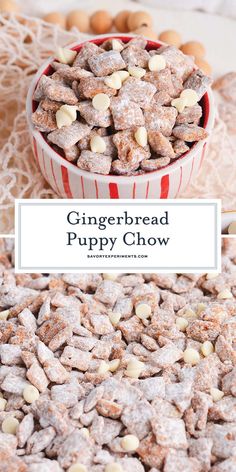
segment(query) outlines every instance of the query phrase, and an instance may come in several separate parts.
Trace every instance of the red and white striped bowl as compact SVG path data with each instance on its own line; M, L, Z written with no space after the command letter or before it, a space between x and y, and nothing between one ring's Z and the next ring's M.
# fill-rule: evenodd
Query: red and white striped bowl
M134 176L101 175L87 172L79 169L76 165L69 162L48 145L42 133L34 129L31 118L32 113L35 109L37 105L33 100L33 94L39 79L44 74L50 73L51 69L50 65L54 58L50 58L39 70L33 80L28 93L27 100L27 114L31 139L35 157L43 175L50 185L59 196L63 198L109 198L113 199L124 198L132 199L139 198L153 199L154 198L177 198L181 192L185 189L196 176L201 166L205 154L207 143L207 139L194 144L189 151L174 162L159 170L142 175ZM210 88L203 98L201 102L203 109L202 126L210 133L213 127L214 121L214 106L213 95ZM99 45L106 39L116 37L127 43L133 36L131 35L103 35L89 40ZM148 41L148 49L156 49L164 44L160 42ZM79 51L83 43L77 43L70 46L71 49Z

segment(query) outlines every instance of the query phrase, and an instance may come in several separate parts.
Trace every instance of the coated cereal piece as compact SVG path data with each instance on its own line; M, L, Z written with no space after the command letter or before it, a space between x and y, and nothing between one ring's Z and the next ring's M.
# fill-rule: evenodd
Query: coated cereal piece
M193 397L193 389L192 391L193 382L190 380L185 380L185 381L177 383L171 383L166 385L166 399L172 403L175 404L179 411L182 413L190 406L192 397Z
M136 403L140 399L142 395L140 391L129 383L129 381L125 380L121 380L111 377L103 382L102 385L105 388L103 398L112 401L116 401L119 405L126 406L132 405Z
M17 440L16 436L11 434L5 433L0 432L0 441L1 447L4 447L5 449L9 449L15 452L15 451L17 447Z
M19 425L16 434L18 442L18 445L20 448L24 447L26 443L31 436L33 432L34 428L34 419L32 413L28 413L23 419Z
M185 141L178 139L177 138L173 144L173 148L175 153L175 156L176 158L189 151L189 147L185 142Z
M145 472L144 468L140 461L136 458L133 458L125 457L120 459L119 458L119 463L120 463L122 468L124 468L124 470L135 472Z
M186 435L185 424L183 420L178 418L172 418L160 415L161 416L156 415L151 421L152 428L156 438L157 443L162 446L166 447L170 447L176 449L187 449L188 445L187 439Z
M218 336L220 332L220 324L216 321L217 322L198 320L194 320L187 326L186 331L188 336L193 339L200 342L210 341L214 341Z
M178 125L173 128L173 136L184 141L191 142L199 141L207 138L208 134L208 132L203 128L193 124L181 124L183 125Z
M119 159L118 159L114 161L113 160L111 168L113 173L119 175L133 175L133 174L139 167L140 162L132 163L128 163L124 162Z
M140 444L137 453L144 463L146 465L150 467L158 467L158 469L162 467L166 456L169 449L165 447L160 446L156 441L155 437L152 433L148 435L144 439L140 441ZM154 472L154 469L150 469L153 470ZM155 471L157 470L156 468Z
M49 319L43 323L37 331L37 334L39 338L43 343L48 345L53 338L61 331L68 327L69 325L68 321L63 318L63 317L56 313L53 313Z
M72 383L67 383L69 384L57 385L53 385L51 389L51 399L56 402L62 403L68 408L74 407L78 402L78 401L84 394L83 388L78 384Z
M56 434L56 432L52 426L45 428L40 431L35 431L29 439L28 438L26 452L29 454L36 454L42 451L48 447L50 445L54 438Z
M114 122L114 126L116 130L124 130L138 126L144 126L144 117L141 108L135 103L129 100L124 98L121 99L117 97L111 100L111 104L110 106Z
M102 399L97 402L96 407L98 413L103 416L106 417L113 419L117 419L120 418L123 409L121 405L119 405L115 402L110 401L105 399Z
M101 48L107 51L112 50L113 48L113 43L114 39L109 39L105 41L104 41L101 46ZM120 45L121 49L125 47L125 44L119 39L115 39L115 43L116 42Z
M43 110L41 107L37 107L39 108L33 113L31 118L33 124L37 130L48 133L53 131L58 128L57 127L56 117L54 112L50 110L48 111Z
M211 470L213 472L233 472L235 471L236 463L236 457L232 457L230 458L225 460L213 466Z
M119 283L111 281L112 280L103 280L103 281L98 287L95 293L95 299L105 304L105 305L112 306L116 303L117 299L121 296L123 292L123 288L122 287Z
M223 377L222 382L222 390L223 390L225 394L231 394L236 397L236 367L234 367L230 372Z
M2 364L11 366L12 365L20 364L22 363L21 358L21 350L20 346L11 344L1 344L0 347L0 356L1 362Z
M129 406L125 407L122 413L121 419L123 424L125 425L129 434L133 434L141 440L151 432L151 420L154 414L154 411L152 407L146 399L138 401L136 404Z
M111 157L104 154L96 153L95 153L91 151L82 151L80 156L77 162L77 165L80 169L100 174L107 175L110 173L112 159Z
M167 68L162 70L157 72L158 71L147 72L144 77L143 80L154 85L156 88L157 92L161 92L164 93L173 98L175 94L175 90L173 85L171 71Z
M206 437L209 437L213 441L212 454L216 456L217 458L226 459L230 457L235 455L236 441L236 427L235 423L226 423L222 424L208 423L206 431Z
M46 297L46 298L41 305L39 311L37 319L37 324L40 325L45 321L49 319L50 315L50 303L51 301L49 297Z
M104 50L92 42L86 42L82 47L78 53L73 63L73 67L79 67L83 69L87 69L88 67L88 60L91 56L95 56L96 54L100 54L104 52Z
M63 345L71 339L72 335L72 330L71 326L68 326L58 332L50 341L48 346L50 350L54 352L56 351Z
M93 389L91 391L85 400L84 407L84 412L87 413L96 407L97 402L102 399L104 392L104 387L102 386L100 386Z
M209 420L216 422L222 421L227 422L236 422L236 398L233 397L229 395L224 397L220 400L214 403L212 407L209 410Z
M65 157L69 162L73 162L77 160L79 156L79 150L77 146L75 145L64 149Z
M42 397L31 405L31 409L34 416L38 418L40 425L44 428L48 426L52 426L56 431L60 435L64 435L68 434L69 430L68 415L66 407L62 404L43 397Z
M169 343L164 346L158 350L150 354L150 359L149 357L150 362L155 364L159 367L161 368L165 368L171 365L172 365L183 357L183 351L176 346L176 345L172 343Z
M72 347L67 345L64 349L62 354L60 358L61 363L67 366L83 371L87 371L89 364L91 360L92 356L90 352L86 352Z
M116 133L113 137L113 141L117 149L119 159L125 163L129 164L134 165L141 162L142 160L149 159L150 153L148 146L142 147L137 143L134 137L134 133L131 131L123 131Z
M114 329L112 325L108 316L106 315L91 314L89 318L94 332L97 335L105 335L114 332Z
M48 83L45 91L46 97L53 101L62 102L69 105L76 105L78 101L78 99L76 95L72 89L51 79L51 83Z
M28 472L27 467L23 460L15 455L13 451L12 452L10 448L5 448L2 446L0 446L0 452L1 468L1 472L9 472L10 469L13 472Z
M184 111L178 114L176 121L176 124L188 124L192 123L195 124L199 124L199 122L202 116L202 109L201 107L198 103L191 107L185 107Z
M164 469L163 468L164 472L201 472L201 465L199 461L195 458L189 458L185 456L180 452L175 450L170 450L172 451L169 451L166 457Z
M122 428L122 424L118 421L107 418L100 416L95 416L91 426L90 431L91 436L97 444L101 446L109 443L115 438L118 436Z
M208 394L201 392L197 391L192 399L190 407L186 410L185 415L185 422L187 431L194 437L198 437L204 433L205 435L205 431L207 424L208 412L209 408L212 404L212 399Z
M213 81L210 77L206 76L202 71L198 69L191 74L184 83L184 89L190 89L194 90L197 94L198 96L199 101L207 91Z
M129 43L128 47L125 48L121 53L121 55L127 67L130 66L137 66L143 68L147 68L150 57L149 52L144 49L142 49L138 46Z
M21 324L27 329L33 332L35 332L37 327L37 323L35 317L31 311L27 308L25 308L20 314L19 312L18 318Z
M83 464L88 467L92 462L93 451L93 447L91 441L81 432L77 430L69 435L62 444L59 450L58 459L59 463L63 469L70 467L74 463L78 462Z
M171 144L167 138L161 133L159 131L151 130L148 133L148 140L150 145L154 152L161 156L166 156L170 158L170 159L175 157L175 153Z
M139 341L140 339L141 334L144 328L142 323L140 319L136 316L133 316L133 317L127 320L128 321L123 321L119 323L118 327L121 331L124 337L127 342Z
M51 100L47 97L40 101L40 106L43 110L48 111L50 111L56 113L63 104L63 102L59 102Z
M114 96L118 92L114 89L106 85L104 81L104 77L91 77L89 78L85 78L80 80L78 88L78 93L80 97L80 98L84 99L88 98L91 99L96 95L100 93L103 93L109 96Z
M28 383L25 379L18 375L10 372L5 377L2 383L1 384L1 389L6 392L15 394L20 395L22 395L24 389L28 384Z
M39 340L38 339L37 348L37 355L39 360L41 364L43 364L47 361L51 359L53 359L54 356L52 351L42 342Z
M125 68L126 65L119 51L111 50L98 55L92 56L88 59L88 62L92 72L97 76L106 76L114 72Z
M210 470L211 466L211 453L213 442L210 438L201 438L201 437L197 439L191 439L189 446L189 453L191 457L195 457L200 462L203 472L206 472Z
M202 391L209 391L211 387L217 387L219 379L220 371L220 362L217 355L214 353L208 356L200 361L196 367L194 381L194 385L197 390Z
M89 126L77 121L74 121L70 126L66 126L60 129L58 129L48 134L48 140L54 144L55 144L61 148L66 148L67 149L76 144L79 140L83 138L89 134L91 130L90 126Z
M96 345L98 342L97 338L90 337L76 336L72 336L71 340L67 343L70 345L84 351L89 351L93 349Z
M144 396L148 401L154 400L156 396L157 397L164 398L165 396L165 383L163 378L161 377L151 377L153 378L149 378L141 380L137 380L134 384L137 388L141 390Z
M51 78L45 75L42 75L37 84L36 88L34 92L33 98L34 100L39 102L43 99L46 98L46 92L48 85L52 84L51 83Z
M33 385L41 392L45 392L49 383L49 381L46 376L43 369L40 366L36 360L27 371L26 376L31 383Z
M156 92L153 98L157 104L158 106L169 105L170 105L171 101L171 96L167 93L169 92L161 91L160 92Z
M67 381L69 377L69 373L68 372L62 365L58 359L54 358L55 359L49 359L45 362L43 367L46 374L50 381L59 384L61 384Z
M154 102L151 107L144 112L145 119L145 123L148 131L154 130L152 131L160 131L163 135L168 137L172 134L172 130L175 125L177 114L177 110L173 107L160 107Z
M176 74L176 76L182 78L180 79L186 80L193 71L194 69L194 61L192 57L191 56L187 56L184 54L179 50L173 46L167 46L161 53L161 55L165 58L167 66L171 71L172 73Z
M79 67L75 67L64 64L58 63L59 62L54 62L50 65L58 72L58 76L65 80L66 81L70 82L75 81L79 81L84 78L86 78L94 75L92 73L86 70Z
M95 126L102 127L106 128L112 125L112 119L110 110L108 109L104 111L99 111L94 108L91 101L87 100L79 103L78 108L81 115L90 126ZM87 135L89 133L85 133L80 139L81 139Z
M129 77L124 83L121 89L120 89L118 97L124 98L124 99L133 101L142 108L148 108L156 92L156 88L153 84L146 82L140 80L134 77Z
M75 286L79 288L85 292L94 291L102 280L102 277L98 274L63 274L62 278L64 282L68 283L67 284Z
M21 353L21 357L23 362L28 369L37 359L34 353L30 352L31 351L26 351L22 350Z

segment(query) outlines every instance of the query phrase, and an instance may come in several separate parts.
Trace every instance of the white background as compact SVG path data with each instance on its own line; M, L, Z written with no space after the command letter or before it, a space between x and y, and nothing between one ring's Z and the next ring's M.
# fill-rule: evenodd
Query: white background
M18 218L19 207L16 208L16 271L27 272L73 272L106 271L110 272L114 270L139 271L185 271L189 272L219 270L215 265L215 251L218 250L218 261L220 261L219 253L220 249L220 210L218 206L218 224L216 229L214 200L169 200L165 203L159 200L149 205L146 200L137 200L135 205L128 200L119 201L119 204L109 200L99 202L91 200L83 204L80 200L43 200L17 200L16 205L20 205L21 218ZM155 216L162 215L166 209L169 213L169 225L165 226L142 225L136 226L110 226L105 230L101 231L95 226L70 225L67 221L67 213L73 210L82 212L92 216L121 216L126 209L129 215L138 216ZM118 237L112 253L107 246L103 252L96 250L88 252L85 246L81 247L76 240L73 246L67 246L67 231L74 231L82 237ZM143 237L169 237L170 241L166 247L154 246L125 246L122 240L123 234L128 231L140 232ZM109 255L131 254L140 255L147 254L148 258L111 259L105 258L87 258L87 253ZM19 267L19 258L21 254L21 267ZM218 248L215 247L216 239Z

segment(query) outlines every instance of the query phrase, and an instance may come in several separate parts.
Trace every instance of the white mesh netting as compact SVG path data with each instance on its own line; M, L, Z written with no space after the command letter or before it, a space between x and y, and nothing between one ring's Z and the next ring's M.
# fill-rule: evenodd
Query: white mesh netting
M25 101L28 89L32 76L45 59L54 51L58 45L65 45L86 36L74 31L70 32L63 31L54 25L49 25L38 19L18 16L18 19L13 16L8 18L0 17L1 30L0 39L0 233L9 233L14 231L14 198L53 198L58 197L44 180L35 162L29 139L25 109ZM210 146L199 176L181 197L189 198L206 197L222 198L224 209L236 207L235 173L236 169L236 108L225 104L222 113L218 114L215 128L212 135Z

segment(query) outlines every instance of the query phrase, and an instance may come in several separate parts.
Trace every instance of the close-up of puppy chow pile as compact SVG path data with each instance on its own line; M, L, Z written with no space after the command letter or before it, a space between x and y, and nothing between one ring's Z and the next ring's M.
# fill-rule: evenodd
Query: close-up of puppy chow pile
M13 239L0 242L0 472L234 472L236 468L236 244L228 239L223 243L222 274L14 274Z

